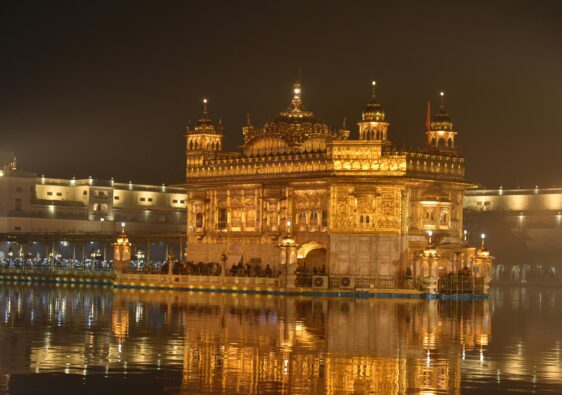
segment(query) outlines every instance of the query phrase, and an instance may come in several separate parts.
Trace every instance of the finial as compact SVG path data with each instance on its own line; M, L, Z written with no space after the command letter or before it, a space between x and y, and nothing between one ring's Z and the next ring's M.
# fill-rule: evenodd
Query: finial
M342 130L346 130L346 117L343 118L342 126Z
M207 98L203 98L203 115L206 116L207 116L207 105L208 101Z
M291 105L293 110L300 110L302 102L301 101L301 92L302 94L301 85L298 81L293 84L293 97Z
M444 95L445 95L443 91L441 91L440 94L440 103L441 109L444 109L445 105L444 104Z
M376 81L373 80L372 83L372 99L374 100L376 98L376 94L375 90L376 86Z
M125 222L122 222L121 225L121 233L124 234L125 232Z
M300 82L296 82L293 86L294 99L295 98L300 98L301 92L301 87Z
M246 124L247 126L251 126L250 113L247 113L246 116Z
M481 241L482 239L481 246L483 250L485 247L485 241L486 235L487 234L483 233L481 235Z

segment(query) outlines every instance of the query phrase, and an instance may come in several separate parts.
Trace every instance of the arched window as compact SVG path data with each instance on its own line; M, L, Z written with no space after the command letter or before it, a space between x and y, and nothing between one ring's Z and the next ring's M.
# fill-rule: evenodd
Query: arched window
M366 215L365 220L365 221L368 225L370 221L369 215Z
M430 145L432 146L436 146L436 140L437 139L433 138L432 137Z
M453 146L453 142L451 138L450 137L447 141L447 146L450 148L454 147Z
M440 147L444 147L445 145L445 140L442 138L441 137L438 141L438 146Z
M203 214L201 213L197 213L196 216L196 227L200 228L203 227Z
M449 220L448 210L442 210L440 214L440 225L444 226L448 226Z
M313 225L317 225L318 223L318 214L317 210L313 210L311 214L310 223Z
M362 224L364 219L362 214L361 216L360 214L360 222L359 220L360 224Z

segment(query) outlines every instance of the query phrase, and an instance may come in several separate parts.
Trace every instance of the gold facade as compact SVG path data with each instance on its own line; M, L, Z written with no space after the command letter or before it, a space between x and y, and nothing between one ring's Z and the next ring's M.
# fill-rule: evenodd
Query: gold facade
M229 265L251 260L276 267L279 263L279 239L290 232L299 246L299 264L310 267L324 265L330 274L393 276L415 266L413 261L426 244L426 234L430 229L440 244L440 255L454 262L462 259L462 199L464 190L469 186L464 179L464 160L455 147L453 125L442 104L440 111L428 125L428 136L447 136L444 144L435 142L429 137L427 148L408 151L395 149L389 139L388 122L383 108L376 100L374 86L371 100L363 111L356 135L344 126L335 131L303 108L301 87L297 82L289 108L260 128L252 126L249 117L243 129L244 144L241 152L226 152L222 150L222 124L215 126L208 116L206 100L201 120L187 129L188 261L219 262L221 253L226 252Z

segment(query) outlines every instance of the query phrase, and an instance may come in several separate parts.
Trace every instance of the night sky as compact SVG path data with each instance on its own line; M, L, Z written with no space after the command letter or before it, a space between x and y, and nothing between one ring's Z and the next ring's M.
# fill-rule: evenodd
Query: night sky
M491 187L540 186L562 185L562 1L472 1L449 3L428 1L350 2L230 1L47 1L4 1L0 9L0 150L15 151L21 168L56 177L93 177L148 183L178 183L184 180L184 136L186 123L199 117L202 97L208 97L211 118L224 120L226 148L233 149L242 143L241 127L248 111L256 127L288 107L292 86L301 67L304 106L336 129L345 116L353 127L370 97L370 80L377 80L377 94L390 122L390 139L399 147L424 145L426 97L432 98L433 113L437 108L439 90L445 90L447 107L459 132L458 143L467 161L467 180Z

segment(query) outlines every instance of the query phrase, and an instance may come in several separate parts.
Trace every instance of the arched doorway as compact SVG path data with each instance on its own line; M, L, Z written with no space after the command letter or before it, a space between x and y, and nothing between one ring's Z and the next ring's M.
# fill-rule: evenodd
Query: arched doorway
M304 244L298 249L297 256L299 264L304 268L306 272L310 273L314 272L314 268L319 273L323 270L327 272L328 269L327 264L327 251L326 247L319 243L314 241L312 241Z

